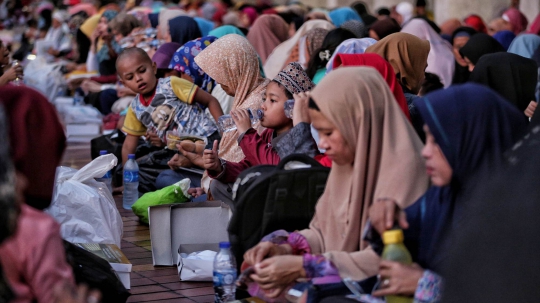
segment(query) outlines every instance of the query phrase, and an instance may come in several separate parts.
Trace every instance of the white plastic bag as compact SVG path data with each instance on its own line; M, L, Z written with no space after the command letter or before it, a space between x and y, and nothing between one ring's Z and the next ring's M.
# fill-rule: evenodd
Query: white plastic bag
M47 97L49 101L53 101L67 86L67 83L60 69L62 65L57 63L47 63L45 56L39 56L27 64L24 70L24 83L38 90Z
M97 158L78 171L67 167L57 167L55 189L51 205L46 211L61 224L61 234L64 239L73 243L86 243L115 244L120 248L123 231L123 224L121 216L115 205L114 199L105 184L95 181L94 178L100 178L117 164L117 158L112 153Z
M179 276L181 281L213 281L213 264L214 258L217 253L209 250L199 252L195 252L188 255L185 253L180 253L178 260L178 270Z

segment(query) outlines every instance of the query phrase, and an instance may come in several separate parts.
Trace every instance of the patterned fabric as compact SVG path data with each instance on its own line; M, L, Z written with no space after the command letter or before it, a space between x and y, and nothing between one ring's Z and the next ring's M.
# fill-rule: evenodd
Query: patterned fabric
M363 22L356 20L350 20L343 23L340 27L342 28L350 31L358 38L363 38L365 35L365 26Z
M98 62L102 62L110 59L108 46L105 43L98 51L96 55ZM118 12L113 10L106 10L102 15L103 18L104 16L109 23L112 19L114 19L118 14ZM120 45L117 44L115 40L114 39L111 43L112 46L117 53L120 53L122 49L121 49Z
M149 106L144 106L137 95L131 104L131 108L139 121L150 131L156 132L159 137L165 142L166 131L177 129L182 132L200 136L207 137L217 131L216 126L200 106L188 104L180 102L171 85L171 77L159 79L154 96Z
M309 91L314 88L315 84L311 80L304 70L300 64L296 62L292 62L287 65L273 80L284 86L291 94L295 94Z
M195 57L209 45L217 39L216 37L208 36L189 41L179 48L173 56L169 65L169 69L173 69L189 75L193 79L194 83L206 92L211 93L216 84L215 81L200 68L195 61Z
M306 39L307 51L310 57L317 49L319 49L322 45L324 40L329 31L328 29L320 28L313 28L306 33Z
M312 278L330 276L339 276L339 272L335 267L332 262L327 259L322 255L303 254L303 266L306 273L306 278ZM304 239L306 242L308 241Z
M441 276L439 276L433 272L426 270L423 275L418 282L418 285L415 293L414 302L417 303L436 303L441 301L443 290L443 280Z

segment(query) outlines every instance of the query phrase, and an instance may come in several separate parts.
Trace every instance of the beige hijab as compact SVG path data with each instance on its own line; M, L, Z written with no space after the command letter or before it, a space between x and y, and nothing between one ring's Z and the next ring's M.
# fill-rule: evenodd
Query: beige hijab
M222 37L211 44L199 54L195 57L195 61L201 69L218 83L226 86L235 91L234 101L232 109L246 109L251 108L256 109L260 107L265 89L269 81L264 79L260 75L259 63L256 51L246 38L236 34L230 34ZM238 145L237 140L239 135L237 131L231 131L223 134L220 144L220 158L233 162L239 162L244 158L244 154ZM260 126L256 125L260 132Z
M160 12L158 18L158 27L160 38L163 39L168 36L169 30L169 20L170 20L179 16L183 16L188 14L184 10L176 9L165 9L161 11Z
M422 143L395 100L384 79L376 70L369 67L344 67L331 72L316 86L311 95L323 115L329 119L339 130L348 144L355 152L354 163L350 165L339 165L334 162L327 183L325 191L317 203L316 212L309 228L299 232L306 237L314 254L322 253L334 263L342 278L349 277L358 280L377 274L379 258L362 239L364 228L368 218L368 208L379 198L392 198L402 207L407 207L416 201L428 189L428 178L425 172L424 162L421 156Z
M264 65L264 71L267 78L273 79L285 66L289 62L287 62L291 53L296 46L300 39L310 30L314 28L320 28L330 30L334 29L336 27L331 23L324 20L311 20L306 22L296 31L295 35L277 46L273 51L268 57Z

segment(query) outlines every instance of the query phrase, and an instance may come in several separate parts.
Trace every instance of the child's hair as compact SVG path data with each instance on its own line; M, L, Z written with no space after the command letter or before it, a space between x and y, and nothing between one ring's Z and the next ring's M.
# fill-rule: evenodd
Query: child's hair
M309 109L313 109L320 112L320 108L317 105L312 98L309 98L308 107Z
M288 90L280 83L274 80L272 80L272 82L277 83L279 87L283 90L288 100L289 99L293 99L293 94Z
M312 80L316 73L317 70L325 66L336 49L342 42L348 39L357 38L351 31L341 28L336 29L332 30L328 33L323 41L322 45L319 49L314 52L309 61L306 71L307 74Z
M125 49L118 55L115 67L118 72L118 68L120 61L127 57L138 56L144 62L148 62L151 64L153 63L149 56L148 55L143 49L135 47L130 47Z
M174 70L172 69L162 69L158 68L156 74L156 78L160 79L161 78L165 78L167 74L171 72L172 71Z

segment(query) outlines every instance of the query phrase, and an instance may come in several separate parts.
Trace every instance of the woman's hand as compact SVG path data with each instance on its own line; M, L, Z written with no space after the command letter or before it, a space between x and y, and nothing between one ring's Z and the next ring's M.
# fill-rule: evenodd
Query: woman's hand
M281 245L277 245L273 243L269 242L261 242L254 247L248 250L244 255L244 263L251 265L255 265L260 263L263 259L280 255L286 255L291 254L292 248L287 244Z
M406 229L409 227L406 218L406 213L400 209L395 200L384 198L378 200L369 208L369 217L372 225L377 231L381 235L387 230L391 229L394 225L394 221L398 221L399 226L404 229Z
M187 192L190 195L194 198L196 198L204 194L204 190L202 188L198 187L196 188L189 188Z
M81 86L81 88L86 94L90 92L97 93L101 91L101 84L95 81L88 79L84 79L80 86Z
M250 119L248 111L244 109L235 109L237 110L232 110L230 114L237 127L237 129L240 134L245 132L251 128L251 119Z
M179 169L181 167L191 167L191 161L182 155L178 154L175 154L167 163L167 164L170 168L170 169L175 171Z
M153 132L147 132L146 135L146 141L150 142L153 146L161 147L165 146L165 144L157 134Z
M531 101L528 106L524 112L527 117L532 118L535 112L537 106L537 102L535 101Z
M250 276L251 279L258 284L260 288L266 291L271 291L267 295L272 297L276 297L280 295L281 291L276 291L275 289L283 288L298 279L307 276L303 267L303 256L286 255L284 256L276 256L263 260L261 263L254 265L255 273Z
M180 143L176 145L179 152L181 154L185 157L193 164L199 167L204 168L204 159L201 155L204 151L204 145L200 144L196 144L200 146L200 152L198 152L198 149L193 150L193 148L191 148L191 145L187 144L188 142L182 143L184 142L180 142ZM194 143L191 144L195 145Z
M300 123L304 122L305 123L312 123L309 114L308 105L310 96L308 92L301 92L301 93L293 95L295 101L293 111L293 125L295 126Z
M218 156L218 142L216 139L213 144L213 148L211 150L209 149L205 149L203 153L203 167L207 170L215 172L218 174L222 172L222 168L221 161Z
M418 281L422 278L424 271L418 264L406 265L398 262L388 261L381 261L380 266L381 285L379 290L374 291L373 296L401 295L408 296L413 296L418 285Z

